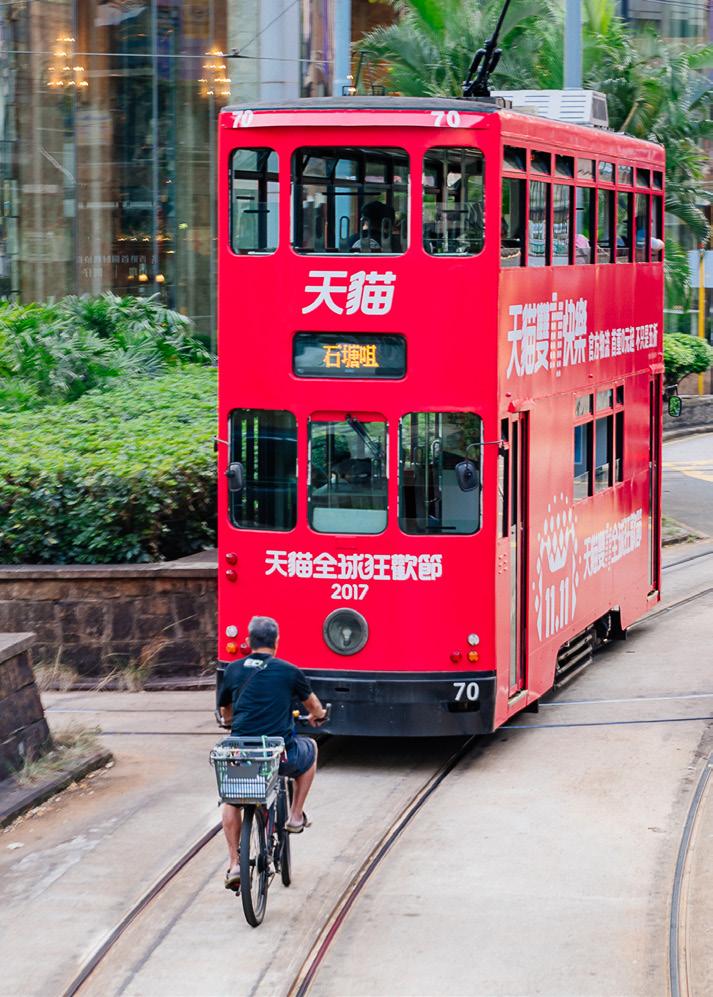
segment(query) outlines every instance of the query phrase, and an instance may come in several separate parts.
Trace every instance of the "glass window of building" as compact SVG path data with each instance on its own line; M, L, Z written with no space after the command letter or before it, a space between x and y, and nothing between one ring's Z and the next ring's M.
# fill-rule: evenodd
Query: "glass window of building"
M481 506L481 475L482 423L480 417L472 413L409 413L401 419L399 447L399 525L407 534L473 534L480 528Z
M278 217L279 203L278 156L273 150L265 148L236 149L231 158L231 212L230 219L231 247L234 253L241 254L266 253L274 251L278 244Z
M402 150L390 148L340 147L299 148L292 157L292 245L298 252L308 254L399 254L405 252L407 245L409 165L407 153Z
M377 534L383 532L387 524L387 424L372 417L363 421L353 414L340 419L311 419L309 429L309 465L308 506L309 524L316 532L338 534Z
M272 530L291 530L296 526L297 504L297 429L294 415L286 411L243 409L232 412L230 420L230 447L231 463L239 463L244 485L240 491L229 491L231 521L238 527L245 529Z
M423 171L423 243L425 251L433 255L473 255L482 251L484 240L484 161L482 153L475 149L435 148L429 150L424 158Z
M554 265L568 265L571 260L571 230L572 196L573 188L567 185L559 184L554 184L553 227L553 256L552 261Z
M502 183L501 253L501 266L506 267L520 266L524 264L524 257L523 248L525 225L525 180L504 177Z

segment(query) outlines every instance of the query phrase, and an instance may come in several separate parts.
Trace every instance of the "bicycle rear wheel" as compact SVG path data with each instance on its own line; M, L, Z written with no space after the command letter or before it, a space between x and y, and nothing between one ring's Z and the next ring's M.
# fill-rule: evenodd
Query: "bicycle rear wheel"
M285 785L278 795L277 802L277 830L279 845L279 854L280 872L283 885L287 887L291 884L291 851L290 834L283 828L289 816L289 806L292 796L292 784L289 780L285 780Z
M246 921L255 928L261 924L265 914L269 881L268 857L265 821L266 814L262 807L245 806L240 841L241 898Z

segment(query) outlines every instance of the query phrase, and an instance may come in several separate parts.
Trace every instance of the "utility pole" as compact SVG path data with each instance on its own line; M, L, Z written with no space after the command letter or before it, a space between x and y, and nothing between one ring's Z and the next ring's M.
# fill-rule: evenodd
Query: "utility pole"
M564 62L564 89L582 89L582 33L581 0L565 0Z
M701 242L699 252L699 283L698 306L698 337L705 341L705 244ZM698 396L704 395L704 377L703 373L698 373Z

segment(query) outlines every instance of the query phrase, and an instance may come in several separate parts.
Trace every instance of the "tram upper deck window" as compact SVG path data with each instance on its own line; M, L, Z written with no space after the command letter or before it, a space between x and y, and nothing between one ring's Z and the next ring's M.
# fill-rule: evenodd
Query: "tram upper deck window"
M538 181L530 181L530 191L528 229L528 267L549 265L551 245L549 223L551 188L550 184Z
M473 534L480 528L481 512L481 476L482 420L473 413L420 413L408 413L401 419L399 448L399 525L406 534Z
M297 149L292 158L292 245L297 252L308 254L399 254L406 251L408 240L407 225L408 207L409 161L405 150L389 148L340 147L317 147Z
M524 261L523 249L525 226L525 180L504 176L502 183L501 252L501 267L513 267L523 265Z
M268 148L243 148L234 150L230 163L231 188L230 201L231 248L235 254L253 254L274 252L278 244L278 206L279 194L277 153Z
M243 487L238 491L229 490L229 507L231 522L242 529L291 530L296 526L297 498L297 434L295 417L291 412L250 409L241 409L233 412L230 419L230 447L231 463L239 463Z
M484 161L482 153L475 149L448 148L429 149L424 158L423 175L423 243L425 251L432 255L473 255L482 251L484 240Z
M308 504L310 525L316 532L338 534L377 534L383 532L387 524L387 424L373 417L363 421L356 416L350 415L338 420L314 420L309 423L309 471Z

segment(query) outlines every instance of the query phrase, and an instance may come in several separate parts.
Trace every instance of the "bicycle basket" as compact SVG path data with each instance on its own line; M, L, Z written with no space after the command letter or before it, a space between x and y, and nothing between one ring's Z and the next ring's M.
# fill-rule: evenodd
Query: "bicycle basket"
M210 761L215 770L218 791L223 802L239 805L248 804L268 803L277 783L279 767L284 748L284 739L277 737L229 737L218 742L210 752Z

